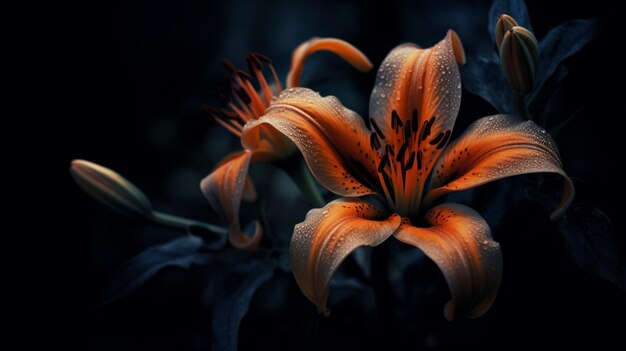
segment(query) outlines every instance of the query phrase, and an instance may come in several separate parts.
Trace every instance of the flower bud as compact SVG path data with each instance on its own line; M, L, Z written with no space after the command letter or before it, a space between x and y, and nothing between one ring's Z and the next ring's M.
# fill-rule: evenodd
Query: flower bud
M143 192L119 174L112 170L91 162L83 160L73 160L71 164L70 172L79 187L92 197L108 207L124 215L137 219L148 219L152 217L152 206L150 202Z
M505 34L512 28L519 25L516 20L512 17L506 14L502 14L498 19L495 29L495 38L496 42L497 50L500 51L501 44Z
M523 27L518 26L514 26L505 33L502 40L499 53L502 67L505 75L514 90L521 94L526 94L532 90L533 85L539 62L539 53L538 42L532 33Z

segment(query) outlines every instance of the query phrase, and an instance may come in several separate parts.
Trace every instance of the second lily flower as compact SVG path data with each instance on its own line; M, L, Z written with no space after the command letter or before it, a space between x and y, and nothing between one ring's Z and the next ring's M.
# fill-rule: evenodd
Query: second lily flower
M230 243L239 249L254 250L258 247L262 236L262 228L257 222L255 232L251 238L242 232L239 221L239 210L242 198L251 201L256 198L255 188L247 176L250 162L275 161L286 158L296 150L293 143L281 133L269 126L260 126L247 133L243 151L233 153L222 160L211 174L206 177L201 183L202 190L212 207L230 223L228 235ZM225 62L227 73L228 93L219 93L223 106L218 109L207 107L209 112L219 124L238 137L242 137L242 129L248 124L253 122L266 113L275 95L279 94L283 91L281 83L269 59L260 54L249 54L247 58L251 75L235 68L229 63ZM287 88L298 86L304 63L311 54L318 51L329 51L336 54L361 71L369 71L372 67L370 61L356 48L344 41L332 38L313 38L299 46L293 53L290 71L287 78ZM269 83L262 71L264 63L270 69L275 85ZM256 78L260 91L252 84Z

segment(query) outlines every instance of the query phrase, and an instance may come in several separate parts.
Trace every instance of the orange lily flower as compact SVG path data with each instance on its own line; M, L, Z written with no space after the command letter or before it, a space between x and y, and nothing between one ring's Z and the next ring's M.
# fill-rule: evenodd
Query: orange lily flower
M331 276L345 257L360 246L376 246L391 236L420 249L438 265L447 280L453 299L445 305L444 316L451 321L455 315L478 317L488 310L495 298L501 279L501 249L492 238L488 224L479 214L464 205L447 203L430 208L434 201L444 194L467 189L502 178L527 173L550 172L562 175L565 180L565 192L559 208L551 215L554 219L563 213L572 200L574 186L563 170L555 143L548 134L532 122L505 115L485 117L476 121L457 139L448 145L461 100L461 82L457 63L464 63L464 51L456 33L450 30L444 40L427 50L407 43L392 50L380 67L370 101L371 131L357 114L341 105L337 97L325 97L305 88L287 89L277 98L264 116L244 128L243 141L259 127L271 126L289 137L300 150L317 180L331 191L344 197L329 203L324 208L311 210L304 221L296 226L292 238L290 252L293 273L303 293L324 313L328 313L327 300Z
M213 208L229 222L230 226L228 234L229 242L238 249L255 250L259 245L262 235L262 229L257 220L255 231L252 237L245 235L239 225L239 211L241 200L254 201L256 194L253 184L247 176L250 162L273 161L290 156L296 150L292 142L282 134L270 127L259 127L247 136L248 140L243 151L232 153L221 161L212 172L201 183L201 189ZM238 70L229 63L224 62L228 74L229 95L221 92L219 96L224 106L219 109L205 107L219 124L236 136L241 137L244 126L265 114L275 95L282 92L282 85L269 59L261 54L248 54L247 59L251 74ZM360 71L369 71L373 66L363 53L345 41L331 38L314 38L300 45L293 53L290 71L286 83L287 88L298 86L303 66L308 56L317 51L329 51L337 54ZM273 78L274 86L270 85L262 70L264 65L268 66ZM255 79L259 89L252 84Z

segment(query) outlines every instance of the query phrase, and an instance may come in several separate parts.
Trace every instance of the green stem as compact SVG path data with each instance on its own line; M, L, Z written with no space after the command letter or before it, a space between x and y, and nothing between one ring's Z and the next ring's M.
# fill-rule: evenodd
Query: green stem
M180 217L156 211L153 211L150 219L152 223L170 229L187 233L192 233L198 229L204 231L222 236L227 234L227 229L222 227L198 221Z
M324 200L317 188L316 183L308 168L305 161L300 157L296 158L292 157L291 159L276 162L276 165L285 171L298 187L313 207L319 208L323 207L325 204Z
M515 94L514 103L518 114L520 118L522 118L526 120L532 120L532 119L529 113L528 108L526 104L525 94L517 93L513 93Z

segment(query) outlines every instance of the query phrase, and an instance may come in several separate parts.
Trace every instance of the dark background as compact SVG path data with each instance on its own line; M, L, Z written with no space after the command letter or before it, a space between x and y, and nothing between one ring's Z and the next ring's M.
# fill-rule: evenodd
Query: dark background
M446 28L455 28L462 38L468 55L491 49L486 30L487 1L391 1L383 4L342 1L293 2L289 1L252 2L161 1L90 2L14 5L2 9L2 158L3 164L1 194L3 205L0 253L2 276L2 314L7 349L123 349L137 347L186 349L192 344L201 345L210 325L196 309L193 278L159 294L145 292L115 306L99 306L101 294L116 267L146 246L175 236L169 232L144 228L97 205L75 187L67 171L72 158L89 159L119 171L146 191L159 209L213 221L213 214L198 190L198 182L227 151L236 149L239 142L218 127L199 109L224 75L218 60L224 56L243 67L246 52L255 51L271 56L283 78L293 49L311 36L336 36L354 43L377 65L392 47L407 40L428 46L443 38ZM411 348L526 344L587 346L625 344L622 336L626 326L626 293L621 289L576 267L566 255L561 238L540 220L545 213L529 205L514 215L506 233L499 233L505 262L503 286L492 310L480 319L443 323L441 311L422 317L431 320L437 338L430 340L423 331L416 331L417 339L401 339ZM560 145L568 173L581 181L580 194L595 203L610 217L623 244L624 221L623 210L624 188L618 168L623 160L622 131L612 124L622 119L624 66L616 48L624 41L620 23L603 2L586 2L584 8L569 2L566 7L529 0L528 5L535 32L540 39L550 28L572 18L602 17L604 26L601 36L566 64L572 73L564 89L564 103L569 114L583 106L581 115L568 130ZM360 75L329 55L320 55L305 67L305 77L326 94L337 94L346 105L366 116L367 99L376 74ZM494 112L479 98L465 93L460 118L468 121ZM254 323L262 330L273 328L261 320L245 319L241 330L258 338ZM367 336L352 331L339 340L367 346ZM323 321L334 328L323 345L342 333L342 326ZM392 342L393 332L371 337L377 343ZM323 78L335 76L335 85L324 84ZM308 76L306 72L320 72L322 78ZM254 346L256 341L248 339L241 346ZM267 337L281 337L276 330Z

